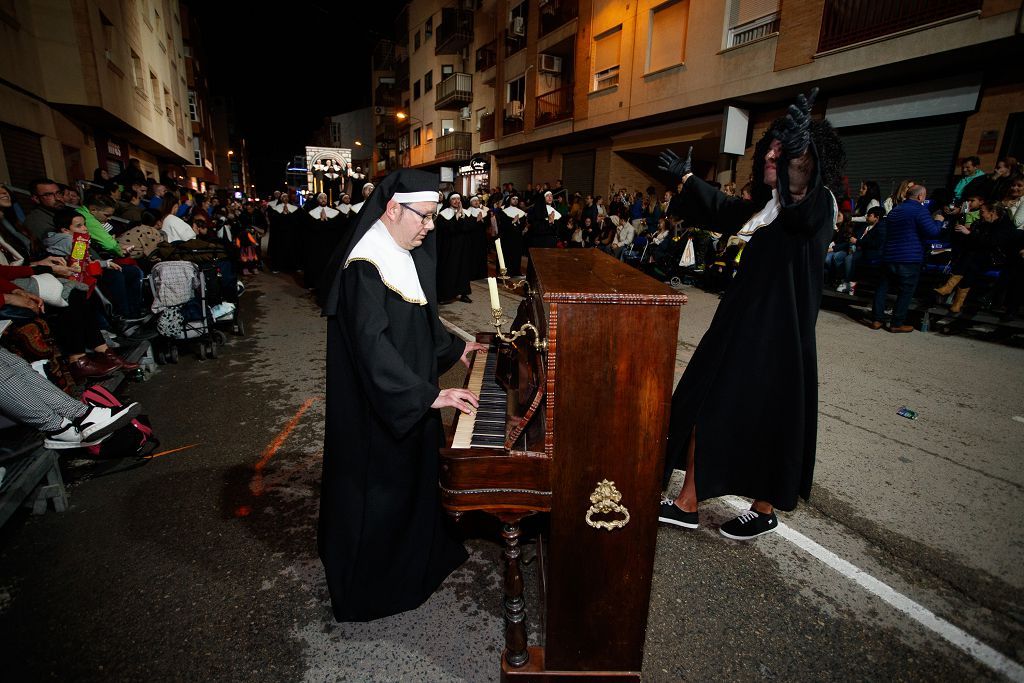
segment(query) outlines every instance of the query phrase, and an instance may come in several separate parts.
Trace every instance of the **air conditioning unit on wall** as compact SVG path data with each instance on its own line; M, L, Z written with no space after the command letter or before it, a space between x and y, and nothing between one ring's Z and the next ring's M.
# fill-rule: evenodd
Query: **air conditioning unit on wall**
M519 36L524 36L525 34L526 26L524 17L514 17L510 25L510 31L512 35Z
M538 60L538 71L542 73L559 74L562 72L562 58L558 56L541 53Z
M460 109L460 119L465 121L466 120L471 120L472 116L470 107L467 106Z

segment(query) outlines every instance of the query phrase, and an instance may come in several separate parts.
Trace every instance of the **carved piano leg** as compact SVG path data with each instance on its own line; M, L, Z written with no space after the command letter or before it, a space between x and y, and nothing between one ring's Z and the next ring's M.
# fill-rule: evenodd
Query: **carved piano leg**
M505 543L504 608L506 651L506 662L513 667L523 667L529 659L527 644L525 621L525 601L523 593L523 581L519 562L521 551L519 544L520 530L518 522L504 524L502 534Z

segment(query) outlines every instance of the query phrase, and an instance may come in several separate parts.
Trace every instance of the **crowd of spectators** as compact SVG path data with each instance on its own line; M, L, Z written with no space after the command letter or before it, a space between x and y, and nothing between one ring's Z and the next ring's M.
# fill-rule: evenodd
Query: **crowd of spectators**
M159 182L147 179L134 158L124 172L113 178L103 169L97 169L92 180L65 185L48 178L37 178L22 188L0 183L0 318L3 372L19 389L17 405L1 405L0 410L46 433L50 448L80 447L96 431L85 428L81 411L54 395L75 396L82 387L120 372L137 374L140 365L127 359L130 350L156 334L152 294L145 279L158 262L200 260L214 263L227 300L237 298L237 272L254 272L260 265L258 259L241 259L250 232L257 232L241 203L179 187L169 179ZM26 379L25 368L31 366L48 388ZM49 413L41 408L25 413L25 406L50 406Z

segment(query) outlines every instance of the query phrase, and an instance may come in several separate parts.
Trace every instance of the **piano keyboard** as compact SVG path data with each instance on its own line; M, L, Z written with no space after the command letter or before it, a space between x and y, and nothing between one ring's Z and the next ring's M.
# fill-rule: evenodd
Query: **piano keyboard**
M498 353L495 345L484 351L477 351L469 377L465 387L479 396L479 408L473 416L460 412L451 448L499 448L504 446L506 431L507 396L505 391L495 380Z

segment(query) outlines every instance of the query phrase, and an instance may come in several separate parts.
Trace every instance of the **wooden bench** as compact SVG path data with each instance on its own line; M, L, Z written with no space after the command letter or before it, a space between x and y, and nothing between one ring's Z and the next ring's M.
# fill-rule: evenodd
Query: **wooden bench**
M57 453L42 446L42 437L27 428L15 425L2 429L2 444L0 448L0 467L5 470L0 487L0 527L4 524L17 509L23 506L31 508L33 514L42 514L46 512L52 499L55 511L62 512L67 509L67 497L60 470Z

